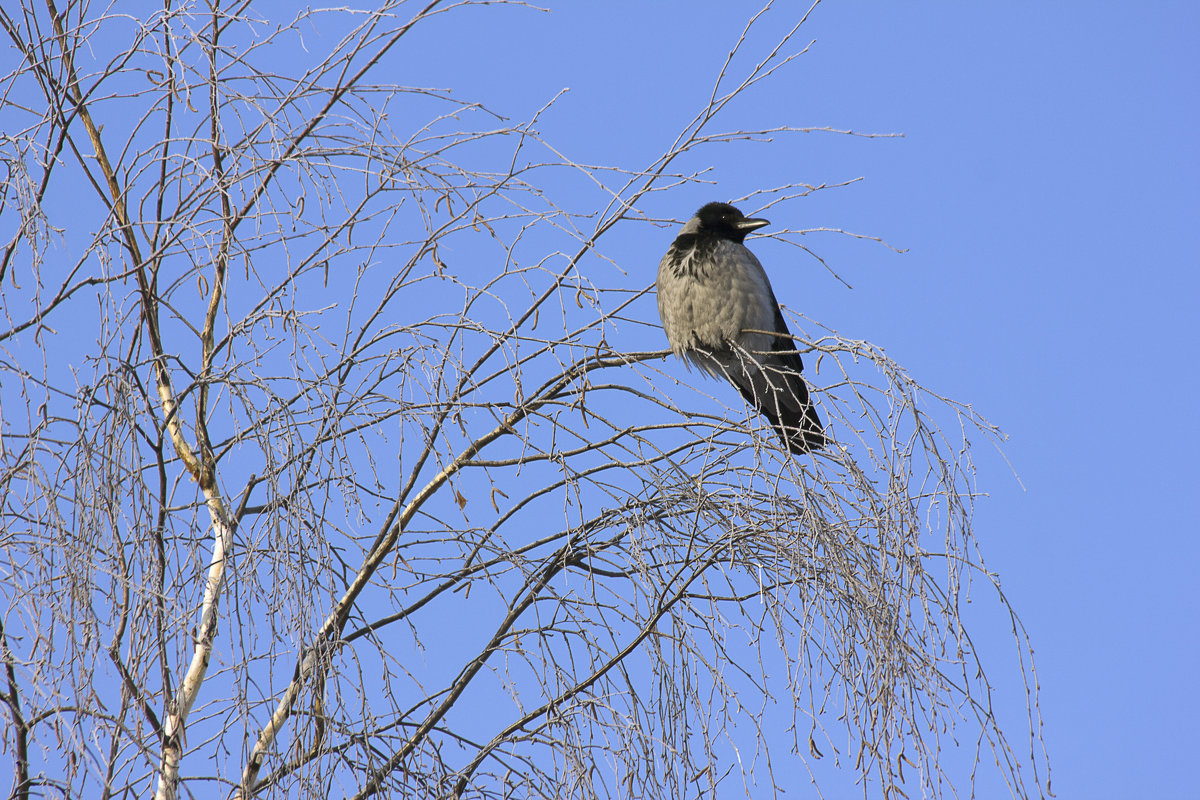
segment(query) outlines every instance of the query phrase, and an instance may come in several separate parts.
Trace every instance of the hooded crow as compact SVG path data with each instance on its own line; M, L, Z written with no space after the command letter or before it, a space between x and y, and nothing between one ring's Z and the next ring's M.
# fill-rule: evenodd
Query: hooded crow
M769 421L791 453L802 454L821 447L827 442L802 373L803 365L761 262L742 244L747 234L769 223L764 219L746 218L736 207L715 201L702 207L684 226L660 262L657 275L657 303L663 327L673 352L714 377L726 379Z

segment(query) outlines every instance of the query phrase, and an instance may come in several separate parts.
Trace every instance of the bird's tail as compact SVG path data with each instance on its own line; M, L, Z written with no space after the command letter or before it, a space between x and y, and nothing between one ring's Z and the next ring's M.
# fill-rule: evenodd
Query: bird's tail
M821 421L813 404L809 401L800 415L784 408L782 414L775 414L765 408L759 408L770 422L789 451L794 454L804 454L824 447L827 441L823 430Z
M804 454L822 448L827 442L820 418L811 400L806 382L798 372L773 365L757 366L739 371L727 373L746 401L755 407L774 428L789 451L794 454Z

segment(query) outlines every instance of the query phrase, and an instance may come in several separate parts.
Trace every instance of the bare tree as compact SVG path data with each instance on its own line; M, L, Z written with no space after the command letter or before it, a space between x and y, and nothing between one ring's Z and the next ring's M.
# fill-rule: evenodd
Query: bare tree
M969 794L979 767L995 765L1015 797L1042 796L1049 786L1029 642L975 547L971 440L999 438L970 408L931 394L874 346L792 317L836 445L811 458L791 458L759 422L716 384L684 384L660 343L650 291L656 259L672 235L649 209L672 208L670 189L705 178L700 154L717 143L761 146L808 129L752 129L729 106L803 53L799 17L764 51L750 34L787 13L763 8L715 67L711 97L655 161L635 168L579 163L538 131L543 111L517 123L448 91L393 84L395 52L444 14L470 26L476 2L385 2L368 10L306 10L285 21L250 3L23 3L0 11L9 48L2 93L0 428L4 612L0 632L12 796L429 796L705 797L730 781L761 797L793 783L780 765L807 764L818 782L827 763L886 796ZM1011 619L1018 670L1028 689L1023 733L1010 740L960 607L977 580ZM793 182L744 199L755 211L821 189ZM633 264L613 254L648 231L662 244Z

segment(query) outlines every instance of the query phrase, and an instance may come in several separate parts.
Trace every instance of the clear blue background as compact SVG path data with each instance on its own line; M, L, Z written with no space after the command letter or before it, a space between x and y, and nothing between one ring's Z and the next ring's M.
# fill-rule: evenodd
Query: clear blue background
M737 114L760 123L904 133L903 139L867 140L816 134L792 137L754 150L710 148L715 186L682 188L654 198L653 213L682 219L708 199L728 199L791 180L832 183L863 176L859 184L779 205L770 214L778 227L835 227L880 236L907 253L827 235L811 243L855 289L849 290L797 251L769 241L757 244L782 302L848 336L873 340L932 389L970 404L1012 436L1005 450L1019 481L1001 458L981 454L978 530L987 557L1033 638L1055 792L1060 798L1195 798L1198 634L1197 569L1200 565L1197 317L1200 301L1200 3L907 3L825 2L814 11L801 36L815 44L763 91L751 92ZM439 51L407 51L405 83L444 86L517 117L529 114L565 87L572 90L538 127L577 160L640 166L662 150L708 96L723 53L734 44L750 7L741 3L563 4L551 13L500 7L446 18ZM622 261L636 286L649 281L671 231L661 230L641 263Z
M657 218L685 219L706 200L727 200L792 181L853 185L778 204L767 213L776 228L840 228L883 238L906 253L828 233L804 237L854 289L791 247L765 239L750 240L766 265L781 302L845 336L879 344L925 386L972 406L1010 435L1005 459L981 446L976 534L1033 641L1054 791L1059 798L1196 798L1200 618L1196 576L1200 566L1199 370L1200 250L1200 3L826 2L816 8L799 36L810 50L739 101L731 118L759 128L786 125L903 133L903 138L865 139L815 133L784 136L758 147L714 146L704 151L714 184L686 186L650 197L640 209ZM538 124L544 136L577 161L640 168L664 151L708 97L724 54L734 45L754 4L609 0L602 3L562 2L550 13L503 5L477 7L427 22L427 35L407 39L374 80L454 89L455 95L523 120L567 87L571 89ZM634 225L612 254L636 289L650 284L673 229ZM1007 620L987 617L996 639L977 642L997 655L1007 722L1022 722L1024 694L1013 678ZM767 26L794 21L808 5L779 3ZM647 325L640 349L662 349L661 331ZM761 30L758 45L786 31ZM649 300L637 312L653 322Z

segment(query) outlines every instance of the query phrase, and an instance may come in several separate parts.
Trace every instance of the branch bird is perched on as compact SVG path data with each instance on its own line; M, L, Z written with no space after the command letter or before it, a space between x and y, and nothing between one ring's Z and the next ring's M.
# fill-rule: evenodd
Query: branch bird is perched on
M749 403L767 418L791 453L805 453L824 446L826 439L802 374L803 364L761 263L742 243L748 233L768 224L768 220L748 218L728 203L707 203L686 223L659 264L657 276L657 303L663 327L673 352L714 377L728 379Z

